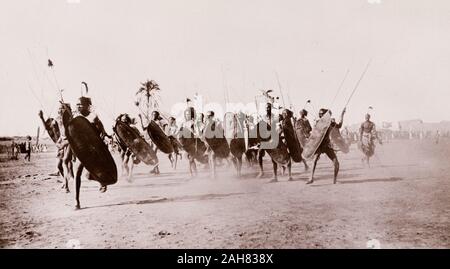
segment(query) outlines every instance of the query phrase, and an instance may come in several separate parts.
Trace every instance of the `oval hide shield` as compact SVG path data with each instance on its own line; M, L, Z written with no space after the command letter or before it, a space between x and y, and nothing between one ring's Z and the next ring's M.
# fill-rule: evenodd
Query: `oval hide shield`
M158 160L155 152L149 144L143 139L138 131L132 127L120 121L117 121L115 126L114 131L120 140L119 141L123 143L137 158L143 162L148 165L154 165L158 163Z
M229 156L230 152L229 144L228 143L224 136L224 132L220 125L216 122L213 121L206 124L204 131L205 140L208 145L218 158L225 158Z
M301 162L302 160L302 148L294 130L291 119L289 117L288 119L284 119L282 123L284 136L287 146L289 150L289 153L291 157L294 162Z
M55 144L57 142L60 137L60 131L58 123L52 118L48 118L46 122L45 120L45 124L44 126L49 136ZM52 124L53 123L55 124Z
M281 165L286 165L289 161L291 157L288 151L288 148L285 143L282 142L281 136L277 134L278 136L278 143L274 146L269 147L271 148L263 148L269 155L270 156L272 160ZM256 126L257 129L258 127L258 136L257 140L259 141L263 141L268 142L272 144L276 141L272 142L274 138L270 137L265 139L262 139L259 135L259 130L263 130L260 126L260 124L265 124L263 128L268 128L270 131L271 127L272 126L268 125L265 121L260 121Z
M243 123L238 122L238 115L231 112L227 112L224 116L224 131L225 137L229 145L231 154L236 158L240 159L245 152L247 147L246 146L245 134L243 128Z
M315 153L322 142L331 124L331 116L329 112L329 111L326 113L319 119L311 132L310 136L305 145L303 149L302 157L305 159L308 159L312 157Z
M348 153L349 151L349 145L342 136L338 128L332 128L332 130L330 132L330 138L333 148L333 149L342 151L344 153Z
M147 131L149 136L153 142L157 147L160 150L164 153L169 154L175 151L174 150L171 140L169 138L160 127L157 123L152 120L149 124L147 128Z
M280 136L278 144L276 148L266 149L265 150L269 155L272 159L274 161L281 165L287 165L291 157L288 151L288 148L285 143L282 142Z
M85 118L79 115L70 121L67 127L66 133L71 149L84 166L89 173L94 175L94 179L104 185L110 185L117 182L117 168L113 158L107 147L100 138L97 131L91 123Z
M206 146L204 142L200 139L198 137L194 137L194 135L188 128L182 127L178 135L179 135L179 141L182 146L184 151L186 151L189 155L194 157L194 158L200 162L205 164L208 163L208 157L209 156L205 155L206 151Z

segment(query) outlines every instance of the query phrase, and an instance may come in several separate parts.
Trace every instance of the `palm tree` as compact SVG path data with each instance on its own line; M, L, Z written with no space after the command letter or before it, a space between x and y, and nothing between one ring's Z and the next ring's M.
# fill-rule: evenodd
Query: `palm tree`
M136 95L138 96L138 100L135 104L139 107L143 98L146 102L146 117L149 118L150 109L151 110L155 110L159 108L160 103L160 99L158 95L158 93L160 90L159 85L153 80L148 80L144 82L141 82L141 86L137 92Z

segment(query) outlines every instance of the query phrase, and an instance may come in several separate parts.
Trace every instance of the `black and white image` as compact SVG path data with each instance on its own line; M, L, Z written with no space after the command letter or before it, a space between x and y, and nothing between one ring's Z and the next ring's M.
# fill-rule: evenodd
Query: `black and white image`
M0 6L0 248L13 249L167 248L172 249L347 249L450 248L450 113L447 108L450 97L450 2L443 0L317 0L168 0L129 1L115 0L3 0Z

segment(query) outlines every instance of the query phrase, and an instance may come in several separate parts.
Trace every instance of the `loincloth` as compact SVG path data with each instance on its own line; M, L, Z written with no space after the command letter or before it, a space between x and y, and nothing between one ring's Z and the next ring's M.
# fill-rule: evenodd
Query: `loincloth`
M375 138L372 134L368 133L364 133L362 136L362 138L359 144L359 148L366 156L370 157L374 155L375 149L375 144L374 142Z

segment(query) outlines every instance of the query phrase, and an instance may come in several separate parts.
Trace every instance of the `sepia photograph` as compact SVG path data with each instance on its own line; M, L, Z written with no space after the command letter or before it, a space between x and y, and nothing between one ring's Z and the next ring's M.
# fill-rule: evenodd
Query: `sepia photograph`
M1 0L0 9L0 249L96 249L245 250L242 255L193 255L187 251L173 258L174 263L208 265L216 263L276 263L281 258L270 251L296 249L450 249L450 111L450 2L445 0L166 0Z

